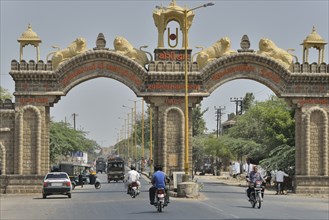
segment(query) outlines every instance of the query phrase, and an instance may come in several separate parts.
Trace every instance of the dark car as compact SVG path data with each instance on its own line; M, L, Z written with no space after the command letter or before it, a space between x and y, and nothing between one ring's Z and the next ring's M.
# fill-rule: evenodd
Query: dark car
M43 188L42 192L44 200L49 195L67 195L69 199L70 198L71 198L72 185L69 177L67 173L65 172L49 172L45 177L43 181Z

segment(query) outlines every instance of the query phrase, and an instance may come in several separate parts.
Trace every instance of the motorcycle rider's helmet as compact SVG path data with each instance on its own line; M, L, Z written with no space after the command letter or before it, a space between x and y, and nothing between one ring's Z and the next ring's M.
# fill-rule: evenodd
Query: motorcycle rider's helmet
M155 171L162 171L162 166L160 165L156 165L155 167Z
M136 169L135 166L131 165L130 168L131 170L135 170Z

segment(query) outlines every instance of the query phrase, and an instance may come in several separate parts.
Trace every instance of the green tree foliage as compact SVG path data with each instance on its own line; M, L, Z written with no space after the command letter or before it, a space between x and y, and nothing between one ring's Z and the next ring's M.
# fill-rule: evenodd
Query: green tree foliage
M270 152L269 157L266 158L260 161L260 166L265 167L269 170L273 170L282 169L286 171L286 172L295 170L290 168L294 168L295 160L295 147L290 146L285 144L280 146L279 146L274 149ZM293 173L295 172L291 173L289 174L295 174Z
M7 99L8 99L12 100L13 96L8 90L0 86L0 99L3 101Z
M234 159L234 154L231 150L228 145L221 140L221 138L218 138L212 135L211 135L207 137L208 138L204 141L205 149L205 154L220 158L220 159L224 166L226 166L229 164L230 160Z
M192 132L192 136L199 136L205 134L206 130L206 123L203 117L203 116L208 110L208 108L203 111L201 111L201 105L202 104L198 105L192 110L192 119L193 123Z
M244 97L242 102L243 108L243 112L245 112L249 110L253 105L255 101L255 97L254 97L253 93L246 93L245 97Z
M66 156L71 154L71 152L80 151L92 153L98 147L99 147L97 143L93 140L88 139L85 137L86 133L82 131L75 130L66 123L62 122L56 122L50 121L50 157L51 163L54 163L59 156Z
M275 156L275 148L282 146L289 146L293 148L295 144L294 132L295 124L293 118L293 113L285 101L273 96L270 100L263 102L258 102L248 110L245 114L238 117L235 126L229 129L228 134L230 138L236 138L256 142L258 147L254 147L248 143L247 150L249 146L250 152L249 154L254 160L259 161L266 158L270 155ZM295 161L289 161L289 164L293 164ZM289 148L283 148L283 150L287 150ZM289 150L290 153L293 152Z

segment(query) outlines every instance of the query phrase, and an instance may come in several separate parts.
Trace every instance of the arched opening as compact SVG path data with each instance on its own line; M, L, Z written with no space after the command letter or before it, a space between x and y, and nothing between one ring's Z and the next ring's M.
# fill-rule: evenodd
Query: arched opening
M114 79L103 77L96 77L81 82L70 89L65 97L62 97L60 101L51 108L51 116L54 121L65 121L78 130L87 132L86 138L94 140L102 147L106 147L107 148L116 144L123 135L120 131L124 122L124 121L119 118L127 118L127 113L131 114L131 109L125 108L122 106L124 105L134 109L134 100L137 100L136 96L132 90L122 83ZM89 160L84 162L93 162Z
M256 101L263 101L270 98L270 96L275 95L268 87L260 83L253 80L241 79L238 79L225 83L212 92L210 96L203 99L201 103L202 109L204 110L208 108L209 110L204 114L207 125L208 132L214 132L217 128L217 121L216 112L215 108L219 108L223 109L222 114L221 122L223 123L229 120L229 116L233 113L235 116L240 109L241 111L240 102L236 102L241 100L245 97L246 93L253 93Z

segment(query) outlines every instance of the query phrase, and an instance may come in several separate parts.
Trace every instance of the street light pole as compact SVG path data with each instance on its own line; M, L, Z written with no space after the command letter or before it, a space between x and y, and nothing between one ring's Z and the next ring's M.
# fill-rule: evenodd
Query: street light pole
M189 121L188 112L189 114L188 105L188 63L187 58L188 52L187 54L188 47L187 20L187 16L188 12L195 10L199 8L210 6L214 6L214 3L209 3L187 10L186 8L184 11L184 36L185 62L185 163L184 167L185 175L188 175L189 167Z
M145 167L144 160L145 162L144 158L145 159L144 155L145 157L144 152L144 97L142 100L142 145L141 143L142 147L142 156L141 156L143 161L141 163L142 167L142 171L144 171L144 165Z
M150 104L149 112L150 124L149 123L150 129L149 127L150 133L150 148L149 146L150 150L149 154L150 171L150 177L153 173L153 151L152 140L153 142L152 135L153 135L152 130L152 123L153 125L152 118L152 108Z

